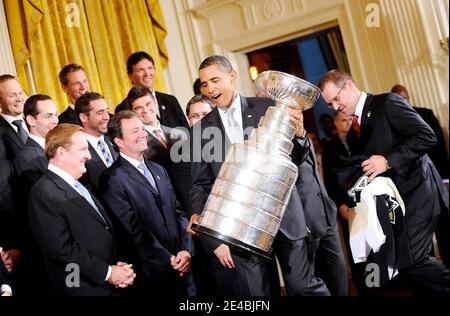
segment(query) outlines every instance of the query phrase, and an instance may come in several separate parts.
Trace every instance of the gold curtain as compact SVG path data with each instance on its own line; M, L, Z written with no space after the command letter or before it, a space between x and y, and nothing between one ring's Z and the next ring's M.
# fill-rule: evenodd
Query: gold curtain
M110 112L125 97L131 86L126 71L126 58L134 51L145 50L155 59L155 66L159 74L167 64L167 53L164 43L166 32L158 0L5 0L5 8L15 61L20 81L24 87L28 88L25 69L27 60L31 61L33 77L37 92L50 95L57 103L61 112L67 107L68 101L60 86L58 75L61 68L68 63L78 63L84 67L90 84L90 90L102 93L110 106ZM164 82L161 74L156 76L155 90L164 91Z

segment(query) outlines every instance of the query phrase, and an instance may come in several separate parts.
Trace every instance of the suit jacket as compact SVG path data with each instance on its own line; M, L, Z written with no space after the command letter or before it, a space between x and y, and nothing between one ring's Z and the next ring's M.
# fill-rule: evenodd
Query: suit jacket
M194 156L191 164L192 182L191 192L190 190L192 213L201 213L223 162L230 142L224 128L217 108L215 108L200 121L199 124L195 124L191 133L191 144L193 148L191 151ZM296 240L305 237L307 233L304 215L301 201L297 190L293 190L290 201L283 217L280 227L280 231L289 239ZM268 107L273 105L273 100L266 98L251 98L241 97L241 104L244 134L244 139L247 139L252 129L257 127L261 117L264 115ZM297 140L293 140L294 146L291 156L294 163L298 166L302 163L308 150L300 145ZM203 134L204 130L211 127L218 127L221 131L221 136L218 138L214 135ZM221 242L211 241L209 245L205 245L206 251L212 252ZM212 149L204 152L201 158L203 149L206 145L210 146L215 143ZM215 152L218 148L221 152L219 153ZM220 157L219 161L213 157ZM198 135L203 135L200 139Z
M0 126L0 244L5 250L12 249L18 249L18 235L16 227L17 219L16 215L14 212L12 190L12 186L14 183L14 171L11 163L8 159L6 149L4 145L5 140L4 133Z
M16 154L23 148L25 144L20 138L18 134L8 122L0 115L0 128L2 131L1 135L3 136L3 145L5 150L6 158L12 163L13 160Z
M116 263L114 236L111 223L102 206L94 196L93 198L104 219L100 217L86 199L60 177L48 169L31 190L28 210L31 227L41 249L52 284L53 289L57 295L109 295L113 293L113 289L105 280L108 270L108 266ZM78 264L79 269L80 287L66 287L66 279L71 271L66 272L67 264Z
M76 116L74 109L72 109L69 105L66 110L58 116L59 124L66 123L80 125L79 120Z
M29 137L24 147L19 151L14 160L13 163L16 175L20 184L21 192L29 192L34 184L42 175L48 167L48 161L45 155L44 149L35 141Z
M90 160L86 161L86 166L87 172L81 177L80 182L88 188L92 193L97 194L97 191L99 183L99 179L103 171L107 169L107 167L93 146L89 142L88 148L91 156ZM110 151L113 160L116 161L118 154L110 140L108 136L104 136L105 143L106 143Z
M172 95L159 92L156 91L155 93L158 104L159 110L160 115L159 120L161 124L173 128L181 126L187 128L189 127L187 121L186 117L176 97ZM117 113L128 108L126 102L126 97L120 104L116 106L115 113Z
M311 233L310 238L315 239L324 236L327 232L328 227L336 224L336 214L337 210L336 206L329 196L322 182L317 166L317 161L313 150L309 150L303 163L299 167L299 176L296 185L296 187L299 193L305 216L307 226Z
M335 135L331 140L324 145L322 158L323 162L324 179L324 183L327 191L332 200L335 202L338 207L343 204L352 207L354 204L353 200L349 197L346 190L339 184L336 169L341 168L346 159L350 157L351 153L344 145L338 135Z
M29 287L30 282L40 285L39 295L46 295L50 294L50 282L48 278L43 258L36 240L33 235L27 215L27 206L29 199L29 194L33 186L40 178L47 169L48 165L48 161L45 155L44 150L36 141L29 137L25 145L16 156L13 162L16 176L16 180L14 186L14 191L15 212L17 215L19 225L17 230L19 234L20 248L22 252L20 263L16 268L16 287L18 295L31 295L35 294L35 289Z
M176 197L182 207L183 211L187 212L190 208L189 190L191 185L190 176L190 166L186 167L186 165L180 162L174 162L171 158L171 153L172 145L178 142L182 142L187 136L183 131L162 125L161 126L167 142L167 147L164 146L155 136L148 132L148 143L147 141L148 148L144 156L148 159L163 166L169 174L171 182L175 191Z
M434 164L440 175L444 179L449 179L449 173L448 169L449 161L445 144L444 136L440 125L436 117L431 109L415 107L414 108L422 118L432 129L436 136L437 141L435 146L432 147L428 153L430 158Z
M134 259L138 262L128 261L144 271L147 278L145 283L155 284L166 287L168 283L173 284L176 277L175 271L170 267L170 257L182 250L192 251L192 239L186 234L187 218L180 210L166 171L159 165L145 159L145 163L155 179L158 191L153 188L140 171L123 158L119 156L115 163L103 173L100 179L99 191L103 199L116 219L118 219L128 235L132 238L134 244L127 247L135 247L139 257Z
M405 203L406 211L406 223L408 227L421 223L440 213L443 208L448 209L448 193L443 187L441 178L430 159L426 154L436 142L436 138L432 130L409 104L401 97L394 93L377 95L368 94L363 110L361 120L361 138L358 138L352 128L346 137L352 153L368 157L372 155L383 155L391 164L393 168L382 174L391 178L399 191ZM358 174L363 174L360 169Z

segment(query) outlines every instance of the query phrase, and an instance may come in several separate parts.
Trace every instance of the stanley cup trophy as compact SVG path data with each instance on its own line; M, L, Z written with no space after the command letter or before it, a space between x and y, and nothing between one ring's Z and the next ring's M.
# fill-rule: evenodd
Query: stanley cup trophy
M257 128L252 131L248 140L241 144L233 144L230 148L222 165L220 171L205 205L199 223L192 226L195 231L216 238L230 245L239 247L260 255L270 258L270 251L274 238L278 231L282 218L298 176L298 167L291 161L290 156L293 146L292 140L295 135L295 128L286 109L292 107L303 110L311 108L319 96L319 89L308 82L288 74L276 71L264 71L255 81L256 95L261 96L268 96L276 101L276 107L269 107L259 123Z

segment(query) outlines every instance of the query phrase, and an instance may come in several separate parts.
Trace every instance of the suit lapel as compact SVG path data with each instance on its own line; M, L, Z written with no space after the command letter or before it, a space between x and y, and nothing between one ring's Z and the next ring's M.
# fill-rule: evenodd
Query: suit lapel
M369 122L372 114L374 103L373 104L374 98L373 94L368 94L364 106L361 119L361 143L366 144L368 139L369 139L371 132L371 128Z
M119 155L114 148L114 147L111 140L105 134L104 139L109 149L111 154L114 161L117 160L117 159Z
M92 217L104 225L105 221L100 217L96 211L86 199L73 188L64 180L60 177L51 171L47 171L49 176L55 184L58 187L65 192L66 199L77 205L81 209L88 215ZM107 224L111 226L111 223L105 212L100 204L92 194L91 195L93 200L105 220L106 220Z
M5 135L13 141L18 147L22 148L24 145L18 134L8 122L1 116L0 117L0 125L2 128L4 132L4 136Z
M37 154L46 156L45 155L45 152L43 148L34 140L30 137L27 140L27 141L26 145L30 146L33 150L35 150Z
M89 142L88 147L89 151L91 155L91 162L100 163L104 165L106 168L106 165L105 164L92 145Z
M118 160L119 159L120 164L123 168L124 172L128 173L128 178L139 183L145 187L150 191L156 196L159 197L159 193L155 190L140 171L123 158L119 156ZM156 183L156 179L155 177L155 181Z
M252 129L257 127L258 122L256 122L257 112L256 114L254 105L248 103L248 102L246 98L241 96L241 100L242 120L242 124L244 132L244 140L248 140L248 137ZM249 127L248 134L246 131Z

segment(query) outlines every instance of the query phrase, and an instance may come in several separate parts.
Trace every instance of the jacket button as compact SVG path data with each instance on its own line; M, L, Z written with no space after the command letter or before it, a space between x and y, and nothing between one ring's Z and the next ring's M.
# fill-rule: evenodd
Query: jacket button
M318 197L322 197L322 193L319 192L317 195Z
M105 229L108 230L111 228L109 226L105 226Z

